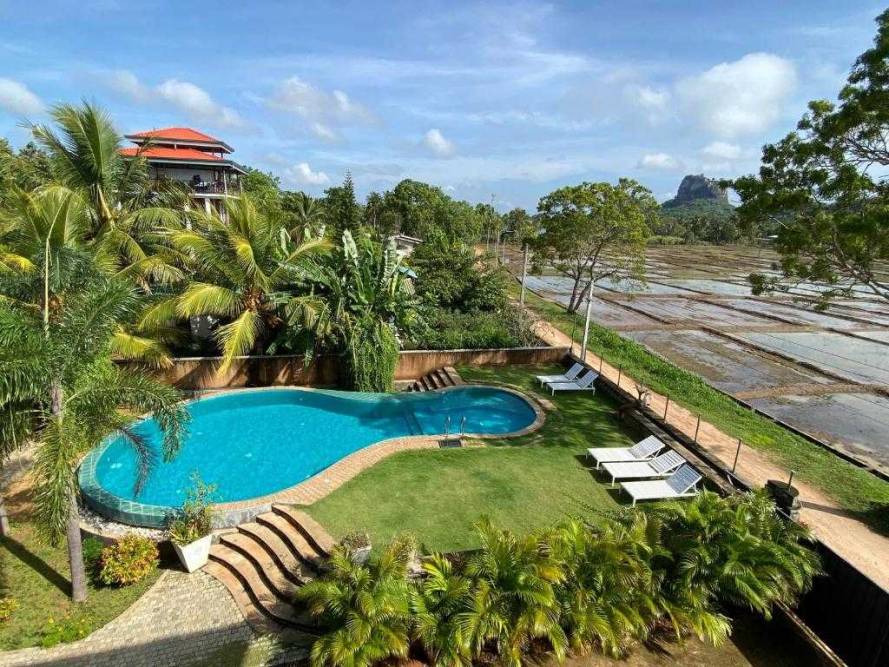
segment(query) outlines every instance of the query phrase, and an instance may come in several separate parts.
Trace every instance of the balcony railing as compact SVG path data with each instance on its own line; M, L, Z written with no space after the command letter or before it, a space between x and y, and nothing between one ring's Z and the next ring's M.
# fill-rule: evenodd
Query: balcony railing
M188 184L193 192L203 194L220 194L237 195L241 193L240 183L228 183L227 187L223 182L215 182L211 183L201 182L202 183L189 182Z

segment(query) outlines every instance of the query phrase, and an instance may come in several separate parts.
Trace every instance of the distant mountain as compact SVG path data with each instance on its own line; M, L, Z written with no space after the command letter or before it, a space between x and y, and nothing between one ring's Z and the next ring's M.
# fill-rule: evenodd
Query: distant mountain
M728 211L732 208L728 201L727 191L721 188L716 180L707 178L702 174L697 175L686 175L682 180L679 186L676 197L663 203L661 207L665 210L682 208L695 202L704 201L710 202L716 206L703 208L723 208L723 205Z

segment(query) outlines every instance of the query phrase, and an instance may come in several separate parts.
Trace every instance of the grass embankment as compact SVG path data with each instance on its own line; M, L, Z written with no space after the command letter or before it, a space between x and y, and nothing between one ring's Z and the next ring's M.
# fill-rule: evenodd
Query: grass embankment
M67 555L65 547L53 547L40 540L33 524L27 521L12 521L11 536L0 540L0 596L16 599L17 607L8 620L0 624L0 650L8 650L77 639L101 627L124 611L157 580L160 572L155 572L142 582L123 588L90 585L88 600L78 605L71 602Z
M587 348L615 367L622 366L625 373L659 393L669 395L671 400L694 412L726 433L771 456L779 463L835 499L840 505L859 516L863 521L884 533L889 532L889 484L735 402L709 385L697 375L673 365L636 342L623 338L607 328L591 323ZM574 318L563 306L546 300L526 290L526 306L569 336L574 326ZM583 318L578 315L575 339L582 337Z
M401 531L417 535L426 550L454 550L477 546L472 524L485 514L498 526L520 532L551 525L567 515L582 515L594 520L597 514L617 509L616 493L593 479L584 461L585 449L594 446L627 446L634 439L614 417L615 404L598 395L565 393L552 399L558 409L549 413L541 429L527 436L486 441L483 447L406 452L392 456L364 472L307 510L337 537L356 530L367 530L375 544L384 544ZM469 381L509 383L531 394L538 393L532 376L562 370L557 367L459 368L461 375Z

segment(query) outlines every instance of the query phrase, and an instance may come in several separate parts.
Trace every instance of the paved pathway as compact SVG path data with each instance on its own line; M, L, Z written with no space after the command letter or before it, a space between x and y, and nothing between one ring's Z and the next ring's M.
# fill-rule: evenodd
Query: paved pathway
M889 591L889 538L876 533L863 523L851 516L833 500L821 491L800 480L795 480L794 485L799 489L802 506L801 518L821 541L885 589ZM788 479L789 471L771 460L763 452L744 446L739 457L736 473L739 478L752 487L762 487L768 479ZM697 442L731 468L737 448L737 440L705 421L701 421ZM620 387L634 396L636 392L634 379L615 368L591 352L587 352L587 363L596 369L602 361L602 375L613 382L620 380ZM667 422L693 438L698 416L671 401L667 414ZM536 324L536 333L551 345L568 346L572 344L570 338L547 322L541 321ZM650 406L655 413L664 414L667 398L652 392ZM581 354L580 344L573 344L572 351L578 358Z
M270 638L258 638L249 627L226 589L213 578L201 572L190 575L167 570L154 586L121 615L83 640L46 649L32 648L0 653L0 667L40 666L67 667L151 667L171 665L186 665L210 660L209 665L228 647L241 653L250 645L267 645L269 657L282 649ZM298 657L287 655L287 659Z

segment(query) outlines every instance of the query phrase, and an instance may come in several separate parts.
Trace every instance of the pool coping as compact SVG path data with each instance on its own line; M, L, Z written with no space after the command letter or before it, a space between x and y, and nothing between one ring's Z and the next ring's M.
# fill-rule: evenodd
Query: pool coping
M408 435L385 439L362 447L294 485L263 496L213 505L213 528L228 528L253 519L257 515L271 510L273 504L310 504L322 498L377 462L397 452L424 449L439 448L446 433L431 435ZM111 520L135 527L164 528L175 509L171 506L147 504L118 497L102 488L96 477L96 467L102 455L112 442L112 438L106 438L103 443L92 449L82 460L78 473L78 480L83 502L92 510ZM442 388L424 393L442 393L468 387L489 387L508 392L524 400L534 410L535 420L523 429L500 434L463 433L459 437L477 440L486 440L521 437L539 429L545 421L545 411L535 398L510 386L497 383L467 383L463 385ZM328 393L334 390L320 388L271 386L217 391L189 399L184 402L192 403L234 393L269 391L304 391ZM144 414L136 423L150 417ZM450 434L453 439L459 436Z

